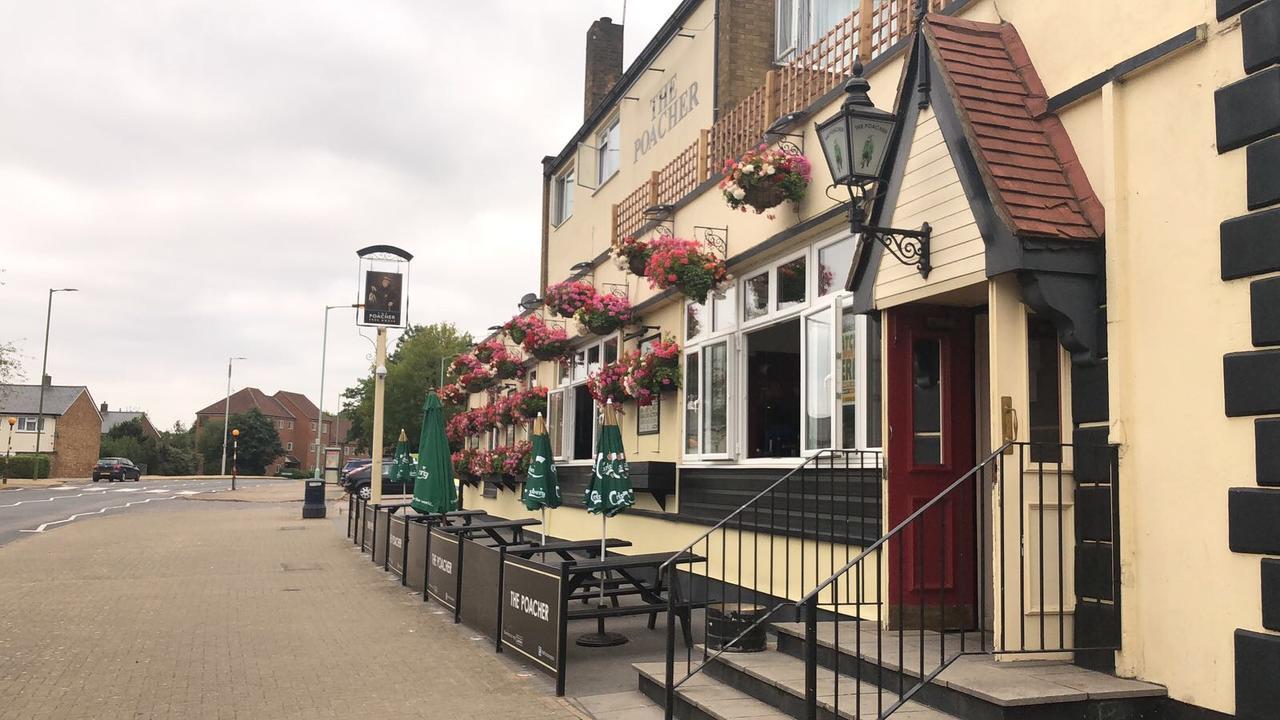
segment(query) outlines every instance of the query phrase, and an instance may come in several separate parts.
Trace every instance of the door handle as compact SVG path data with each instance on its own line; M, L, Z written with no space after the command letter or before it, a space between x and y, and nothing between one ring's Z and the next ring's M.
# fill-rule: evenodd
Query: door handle
M1001 401L1002 445L1017 441L1019 428L1018 423L1018 419L1016 410L1013 406L1013 400L1011 396L1002 396ZM1005 454L1012 454L1012 447L1004 449Z

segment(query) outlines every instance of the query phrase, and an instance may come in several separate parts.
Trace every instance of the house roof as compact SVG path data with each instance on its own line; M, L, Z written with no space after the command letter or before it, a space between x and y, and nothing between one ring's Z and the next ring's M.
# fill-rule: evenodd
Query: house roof
M1091 186L1061 121L1047 109L1047 93L1015 28L1007 22L995 24L970 21L930 13L923 30L955 104L987 190L1002 217L1017 235L1074 239L1099 239L1104 233L1103 207Z
M36 415L40 408L40 385L0 385L0 414L9 415ZM65 414L81 393L87 393L86 386L62 386L50 385L45 388L43 403L43 415L58 416Z
M144 413L140 411L106 411L100 413L102 420L101 432L105 434L122 423L137 419L143 419L144 429L150 425L149 421Z
M251 387L246 387L232 394L229 401L230 412L234 414L244 413L256 408L264 415L275 418L297 419L295 415L274 397L264 394L261 390ZM221 416L224 412L226 399L220 399L197 411L196 415Z
M291 410L296 415L301 412L302 419L315 420L319 414L319 408L303 394L289 391L278 391L273 397Z

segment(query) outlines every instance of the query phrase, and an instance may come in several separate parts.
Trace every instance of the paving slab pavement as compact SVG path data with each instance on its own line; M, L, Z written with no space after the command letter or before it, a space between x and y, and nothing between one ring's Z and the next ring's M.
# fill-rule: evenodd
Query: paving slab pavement
M174 502L158 510L70 524L56 533L32 535L0 548L0 720L152 718L483 718L532 720L582 717L568 702L554 697L547 679L495 654L488 643L475 641L465 626L456 626L378 571L326 520L302 521L297 503Z

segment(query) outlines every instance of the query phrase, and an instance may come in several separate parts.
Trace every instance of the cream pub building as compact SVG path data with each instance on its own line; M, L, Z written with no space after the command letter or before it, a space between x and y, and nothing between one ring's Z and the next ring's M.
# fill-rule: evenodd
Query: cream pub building
M551 512L549 533L574 540L598 537L601 522L581 508L601 412L584 385L590 373L659 336L681 344L682 387L645 409L623 402L621 421L637 504L609 521L609 534L633 542L626 554L692 549L708 559L687 569L688 592L792 609L772 616L778 644L820 659L819 683L853 681L830 631L870 637L938 658L907 679L913 698L960 717L1280 718L1280 282L1280 0L932 0L925 15L909 0L686 0L623 72L620 26L602 18L588 30L584 124L556 155L544 158L541 287L576 278L629 299L636 321L613 335L576 334L567 360L530 363L528 381L549 388L548 423L567 506ZM876 108L893 114L894 130L861 232L851 232L849 194L832 182L816 128L840 112L856 63ZM630 273L612 251L626 237L649 240L665 233L693 240L724 261L732 280L702 305ZM761 214L733 211L718 186L723 162L762 144L805 154L814 170L805 198ZM981 691L951 702L934 674L961 660L988 674L1036 667L1103 674L1120 689L1016 700ZM676 715L715 716L680 692L735 671L727 656L687 657L678 644ZM528 517L517 492L489 483L466 504L506 517ZM810 647L808 612L822 618L823 655ZM888 231L928 229L926 246ZM883 670L887 660L863 655L854 665ZM551 318L535 297L523 312ZM469 406L491 403L492 393L474 393Z

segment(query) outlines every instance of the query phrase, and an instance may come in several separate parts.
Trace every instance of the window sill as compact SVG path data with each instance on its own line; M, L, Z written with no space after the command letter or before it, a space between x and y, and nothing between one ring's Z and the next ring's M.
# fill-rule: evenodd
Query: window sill
M620 175L620 170L615 170L609 177L602 180L592 192L591 195L593 198L605 188L612 180Z

